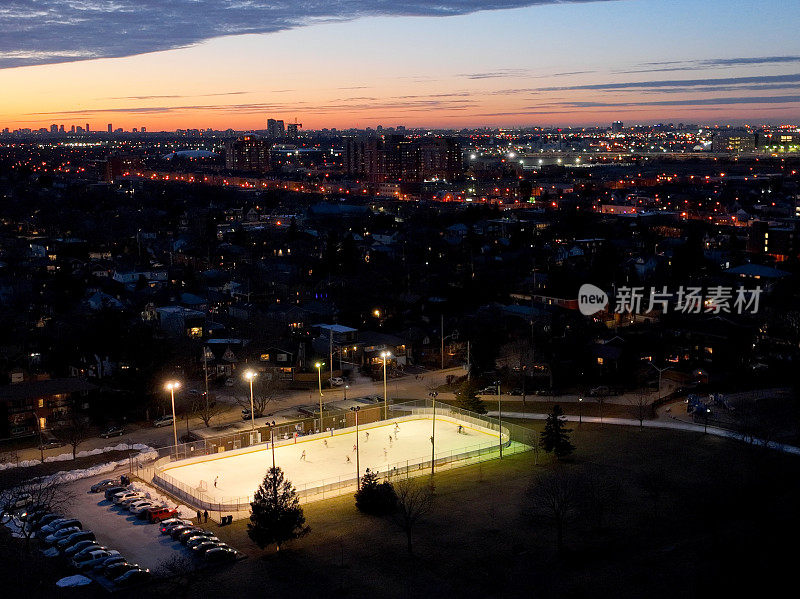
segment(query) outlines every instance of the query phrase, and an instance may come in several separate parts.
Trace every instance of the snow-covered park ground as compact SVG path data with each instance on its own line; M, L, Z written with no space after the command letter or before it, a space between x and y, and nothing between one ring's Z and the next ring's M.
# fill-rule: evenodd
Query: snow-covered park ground
M193 489L203 488L202 497L208 501L226 503L234 499L251 497L272 464L272 452L267 443L255 449L224 453L199 459L193 458L168 464L163 470L166 475ZM275 462L299 491L356 478L356 434L355 427L334 431L328 436L299 437L295 442L275 444ZM364 425L359 428L359 459L361 475L367 468L383 473L428 461L431 457L432 417L420 416ZM437 415L435 430L436 459L499 446L498 433L487 428Z

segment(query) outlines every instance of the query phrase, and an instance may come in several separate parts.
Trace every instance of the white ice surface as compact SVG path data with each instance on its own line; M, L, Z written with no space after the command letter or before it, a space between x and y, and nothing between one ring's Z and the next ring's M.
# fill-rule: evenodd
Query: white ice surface
M298 437L297 442L284 445L277 444L275 450L276 463L298 491L342 480L356 479L355 428L334 431L334 436L326 437L327 448L322 438ZM195 490L203 480L208 484L203 498L223 503L233 499L251 497L273 462L271 450L266 444L246 453L236 454L222 453L194 463L176 462L165 468L165 473ZM431 459L432 418L421 417L415 420L399 421L399 433L395 434L394 421L383 424L375 423L360 427L359 438L360 469L362 476L367 468L383 473L395 466L399 468ZM464 425L464 432L458 434L454 421L436 418L436 458L462 453L475 449L497 445L499 436L496 431ZM300 459L305 450L305 460Z

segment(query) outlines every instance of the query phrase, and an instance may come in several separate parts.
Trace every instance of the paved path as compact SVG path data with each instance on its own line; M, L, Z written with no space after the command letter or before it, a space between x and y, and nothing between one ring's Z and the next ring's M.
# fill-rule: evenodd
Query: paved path
M651 428L669 429L705 433L721 437L747 442L790 454L800 455L800 447L768 441L757 438L746 439L743 435L737 432L710 426L706 427L703 425L672 420L645 420L641 422L636 419L614 418L603 418L588 416L581 417L570 415L562 417L568 421L628 426L641 426ZM503 412L502 417L519 419L546 420L550 414L516 412ZM498 411L490 411L487 415L494 417L498 416Z

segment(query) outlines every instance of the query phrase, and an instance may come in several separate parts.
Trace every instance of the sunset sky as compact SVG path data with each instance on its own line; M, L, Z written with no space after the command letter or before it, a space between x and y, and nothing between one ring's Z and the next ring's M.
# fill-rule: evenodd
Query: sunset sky
M433 8L421 0L343 0L335 3L240 0L4 0L0 5L0 129L90 123L93 129L144 127L150 130L173 130L177 128L264 129L266 117L302 122L305 128L407 125L436 127L606 124L619 118L627 123L664 122L800 122L800 2L793 0L623 0L574 2L507 0L485 2L441 0Z

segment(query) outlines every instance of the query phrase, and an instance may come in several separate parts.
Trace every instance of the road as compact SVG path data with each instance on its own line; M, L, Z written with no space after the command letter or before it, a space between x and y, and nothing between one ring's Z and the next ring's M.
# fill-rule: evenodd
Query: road
M120 444L142 443L156 448L174 445L173 426L155 428L148 422L131 422L125 424L124 436L105 439L97 437L89 439L80 445L79 451L103 448ZM387 386L389 399L425 399L432 389L444 385L448 375L463 376L465 372L460 366L443 370L427 371L419 375L409 375L389 380ZM248 403L249 393L247 385L243 382L237 387L225 387L212 391L222 411L211 420L212 427L242 422L241 408ZM317 389L304 390L287 390L282 392L269 404L268 414L271 418L287 420L296 418L294 408L304 404L316 404L319 398ZM383 380L375 381L362 377L350 386L323 389L323 399L324 403L350 398L379 395L383 396ZM187 420L179 417L176 433L179 437L194 429L202 430L206 427L199 417L191 417ZM605 397L605 402L622 405L635 405L638 400L638 393L629 393L621 395ZM557 396L534 396L539 400L555 400L565 403L578 402L579 394L566 394ZM41 457L38 448L18 450L18 460L36 460ZM68 453L71 447L66 446L44 451L45 457ZM184 385L184 390L203 387L201 382L191 381ZM661 395L671 392L672 381L664 380ZM454 393L440 392L438 399L451 401L454 397ZM518 401L520 397L503 395L501 401ZM657 396L654 392L647 399L651 402ZM179 405L183 397L178 395L175 402ZM595 401L595 398L584 397L584 401ZM660 419L666 419L669 415L659 414Z

